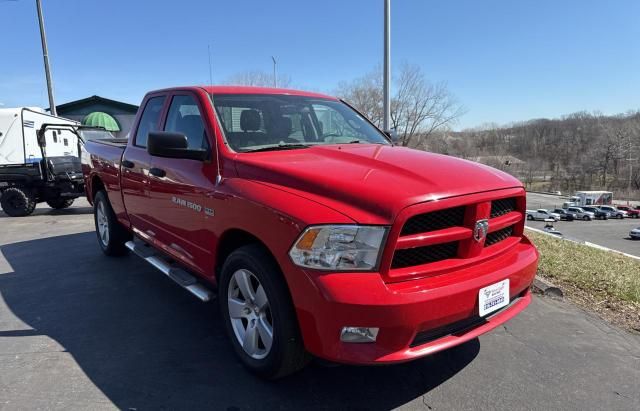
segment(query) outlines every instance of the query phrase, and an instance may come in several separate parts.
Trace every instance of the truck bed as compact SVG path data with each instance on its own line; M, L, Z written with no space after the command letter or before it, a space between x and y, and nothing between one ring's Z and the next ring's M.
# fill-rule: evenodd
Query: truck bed
M126 147L128 141L127 138L117 138L113 139L93 140L90 140L91 144L92 143L107 145L117 147L119 147L123 149Z
M105 186L109 186L112 189L108 191L109 198L114 209L118 212L124 209L120 192L120 163L125 149L127 145L127 139L111 139L107 140L90 140L86 142L84 148L91 155L91 159L88 165L83 159L83 171L86 175L89 169L93 169L96 173L95 175L100 175ZM87 195L88 200L92 203L92 198L88 192Z

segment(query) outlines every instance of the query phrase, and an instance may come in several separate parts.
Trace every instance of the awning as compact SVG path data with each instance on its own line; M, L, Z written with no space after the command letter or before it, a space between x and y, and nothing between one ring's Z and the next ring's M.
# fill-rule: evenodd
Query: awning
M82 121L83 125L95 127L104 127L107 131L116 132L121 130L115 118L108 114L103 112L92 112L85 117Z

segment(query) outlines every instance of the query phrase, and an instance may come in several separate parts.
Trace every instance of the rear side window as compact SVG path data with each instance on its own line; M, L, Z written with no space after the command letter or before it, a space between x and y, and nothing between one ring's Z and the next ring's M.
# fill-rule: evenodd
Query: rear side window
M208 145L205 132L204 125L197 103L194 97L189 95L175 95L172 100L167 117L165 131L170 132L176 132L184 134L187 138L189 149L207 149Z
M159 131L159 122L162 109L165 100L165 96L159 96L149 99L144 109L135 137L135 145L141 147L146 147L149 132L155 131Z

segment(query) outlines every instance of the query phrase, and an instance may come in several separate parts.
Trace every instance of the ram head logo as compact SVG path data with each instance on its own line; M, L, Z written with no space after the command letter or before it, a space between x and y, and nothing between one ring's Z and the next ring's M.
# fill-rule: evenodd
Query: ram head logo
M476 221L474 230L473 235L474 239L478 242L480 242L485 239L488 232L489 226L489 222L487 219L484 219Z

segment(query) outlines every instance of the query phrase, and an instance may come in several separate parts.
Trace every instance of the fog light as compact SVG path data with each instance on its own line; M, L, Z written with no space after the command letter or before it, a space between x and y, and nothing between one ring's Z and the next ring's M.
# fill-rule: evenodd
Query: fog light
M375 342L380 328L374 327L343 327L340 338L342 342L355 343L368 343Z

